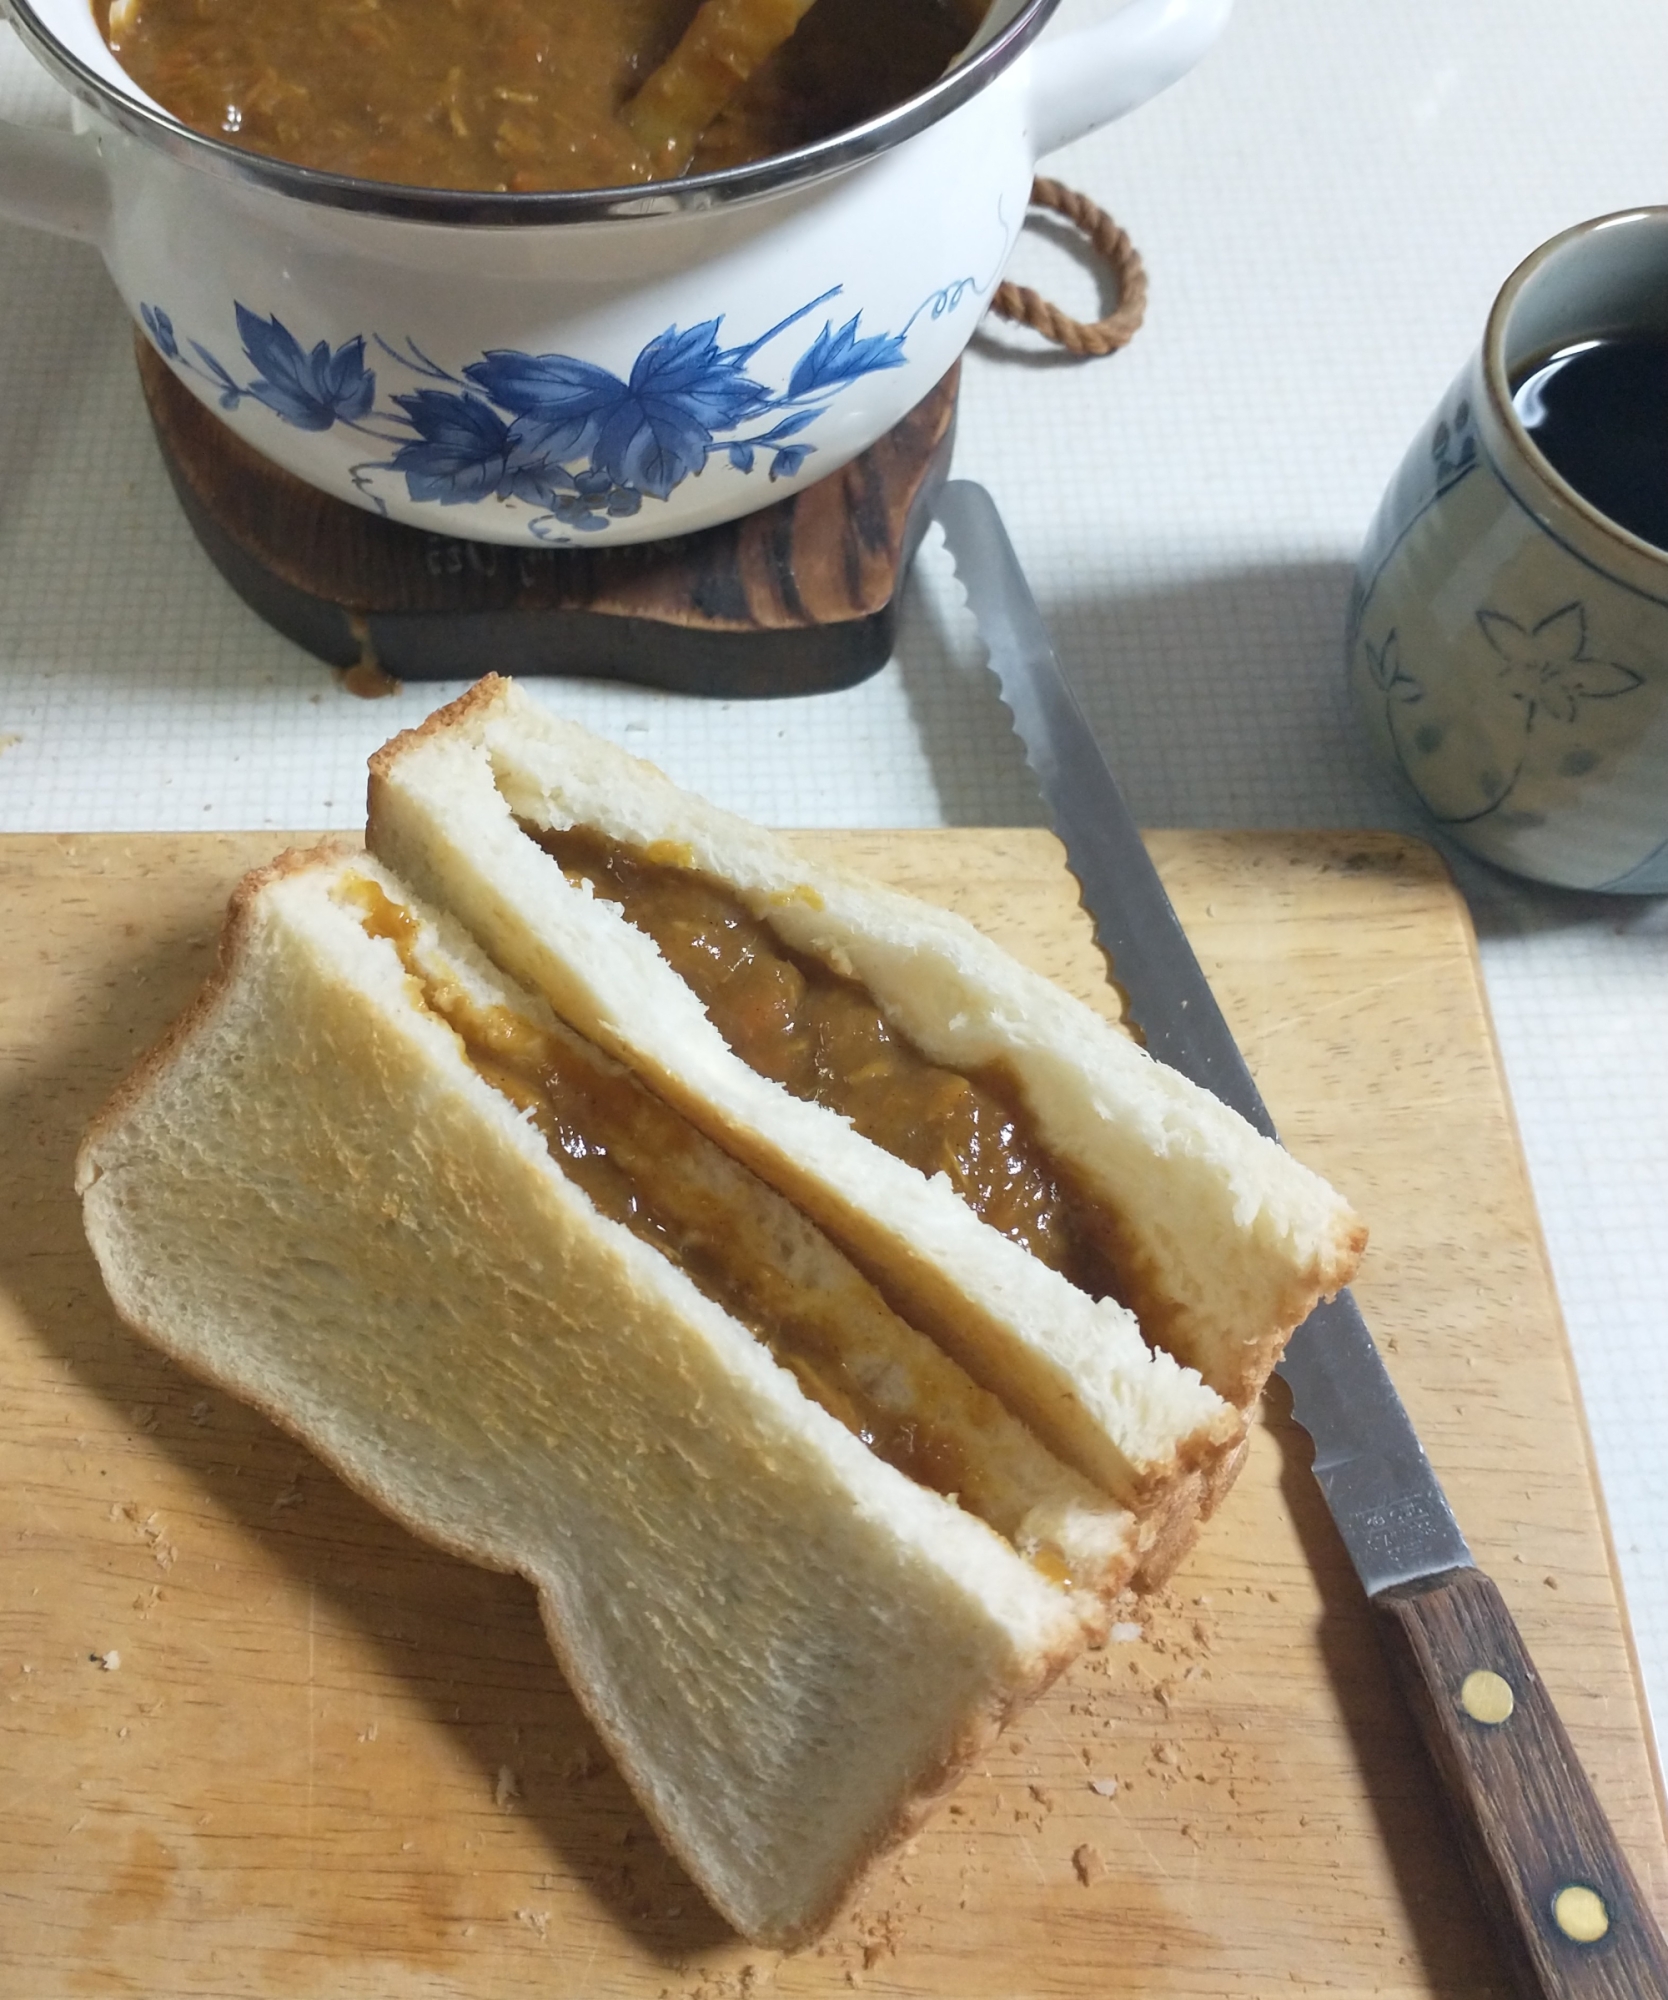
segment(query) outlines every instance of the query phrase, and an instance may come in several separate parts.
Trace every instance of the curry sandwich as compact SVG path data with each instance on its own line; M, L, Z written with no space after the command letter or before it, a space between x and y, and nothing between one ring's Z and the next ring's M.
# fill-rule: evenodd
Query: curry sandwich
M88 1234L122 1316L190 1368L263 1409L378 1505L439 1546L531 1580L563 1670L656 1827L719 1911L751 1938L791 1945L825 1926L876 1855L907 1834L1009 1717L1105 1630L1119 1592L1167 1576L1237 1466L1249 1408L1289 1326L1354 1263L1360 1227L1326 1185L952 917L819 867L491 681L373 759L369 855L322 849L256 872L233 898L217 979L100 1116L77 1164Z

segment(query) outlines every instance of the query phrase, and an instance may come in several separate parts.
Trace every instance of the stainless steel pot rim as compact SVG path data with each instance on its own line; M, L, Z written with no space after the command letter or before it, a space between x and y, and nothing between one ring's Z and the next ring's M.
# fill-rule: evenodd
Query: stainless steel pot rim
M870 121L810 145L743 166L675 181L622 188L519 194L413 188L322 172L254 153L196 132L147 100L120 93L52 33L27 0L5 0L4 8L27 47L68 91L126 134L157 147L191 168L329 208L449 227L537 228L708 211L757 200L840 173L926 129L971 99L1030 44L1054 12L1060 0L1020 0L1011 17L924 91Z

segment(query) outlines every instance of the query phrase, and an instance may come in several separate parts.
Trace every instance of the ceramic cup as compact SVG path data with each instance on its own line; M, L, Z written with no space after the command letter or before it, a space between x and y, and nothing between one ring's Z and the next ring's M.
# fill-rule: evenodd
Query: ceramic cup
M1058 0L995 0L977 40L929 90L860 128L765 162L655 186L573 193L490 195L397 188L294 168L194 134L139 91L103 43L87 0L0 0L23 40L77 100L77 134L0 124L0 214L97 243L128 306L180 380L252 446L327 493L433 532L524 546L622 543L680 534L753 511L844 464L901 419L943 376L976 328L1024 220L1035 158L1144 102L1190 68L1224 25L1231 0L1140 0L1077 32L1039 37Z
M1569 888L1668 892L1668 554L1604 516L1552 468L1513 410L1510 385L1551 354L1582 341L1628 333L1668 333L1668 207L1615 214L1571 228L1530 254L1499 292L1480 349L1408 453L1373 522L1358 568L1349 624L1348 666L1353 692L1374 741L1450 839L1513 873Z

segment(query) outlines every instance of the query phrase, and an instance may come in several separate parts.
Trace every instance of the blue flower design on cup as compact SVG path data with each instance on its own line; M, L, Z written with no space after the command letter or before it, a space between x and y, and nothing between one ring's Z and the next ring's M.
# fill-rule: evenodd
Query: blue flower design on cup
M1367 677L1383 698L1386 735L1403 774L1437 823L1450 827L1476 824L1508 806L1518 789L1538 717L1566 727L1577 723L1584 702L1613 700L1644 686L1644 674L1590 650L1586 605L1576 599L1537 619L1527 620L1488 605L1475 610L1475 622L1493 666L1478 690L1479 705L1463 726L1428 700L1425 684L1402 663L1398 628L1392 626L1378 645L1363 634L1362 651ZM1565 777L1581 777L1599 766L1599 754L1577 740L1562 753L1557 765Z
M1506 613L1490 608L1479 609L1476 617L1486 640L1501 662L1496 679L1505 693L1522 706L1525 729L1532 727L1538 712L1566 724L1575 723L1581 701L1614 698L1642 686L1644 677L1630 667L1595 656L1589 651L1585 604L1574 600L1528 626Z
M762 350L840 294L835 285L745 344L723 345L721 315L680 330L675 324L644 344L624 377L579 356L493 348L453 373L407 338L398 348L377 334L369 339L388 361L424 384L379 398L378 373L367 364L367 336L306 346L282 321L235 302L236 327L252 376L238 376L196 339L182 343L168 311L143 302L140 319L158 351L181 371L208 383L226 411L252 400L292 427L317 432L343 426L389 449L356 465L353 480L380 509L374 477L386 473L401 478L411 499L452 507L516 501L539 510L529 526L546 539L565 541L638 513L646 502L662 502L718 454L742 476L763 470L771 482L793 479L817 448L804 434L845 389L868 374L905 365L908 331L923 312L938 319L975 287L967 278L928 294L899 332L863 332L860 313L825 323L795 360L779 392L757 378L755 363Z

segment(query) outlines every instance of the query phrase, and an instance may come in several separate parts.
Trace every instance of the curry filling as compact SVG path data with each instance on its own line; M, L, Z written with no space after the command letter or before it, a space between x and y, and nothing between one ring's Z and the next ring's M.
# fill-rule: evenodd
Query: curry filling
M1014 1078L1000 1065L966 1073L934 1063L889 1022L862 983L791 947L726 882L682 863L675 849L636 849L584 826L545 831L522 821L522 830L556 860L570 880L589 880L598 895L621 906L628 922L648 934L702 1003L718 1031L737 1057L799 1098L819 1102L848 1118L863 1136L930 1177L941 1172L973 1211L1091 1296L1133 1303L1120 1279L1114 1221L1099 1198L1044 1143Z
M977 1477L951 1428L913 1407L907 1417L880 1405L848 1362L840 1301L780 1271L778 1248L766 1223L713 1184L710 1146L685 1119L574 1034L548 1031L502 1005L481 1005L458 981L429 971L416 952L421 924L374 881L357 875L345 879L340 894L368 935L393 943L409 979L412 1002L450 1027L474 1071L535 1122L557 1167L586 1194L598 1211L653 1246L759 1340L808 1395L887 1463L924 1487L976 1504ZM1060 1567L1043 1560L1038 1565L1053 1575Z

